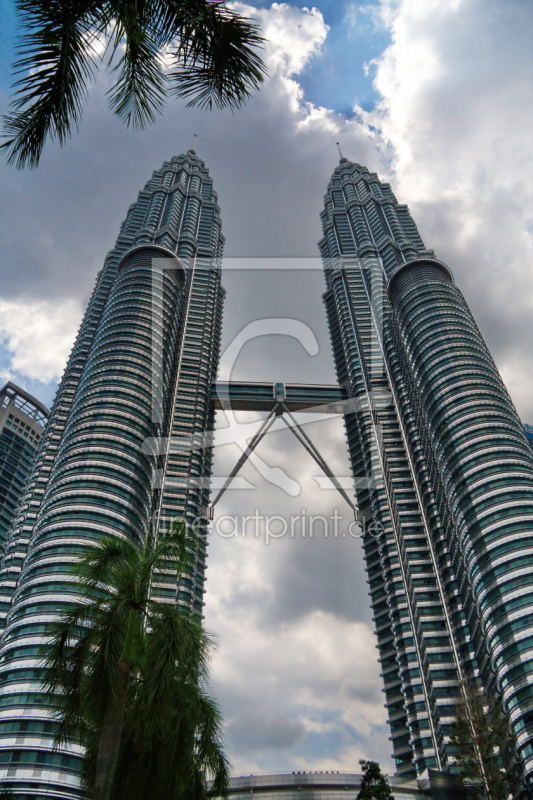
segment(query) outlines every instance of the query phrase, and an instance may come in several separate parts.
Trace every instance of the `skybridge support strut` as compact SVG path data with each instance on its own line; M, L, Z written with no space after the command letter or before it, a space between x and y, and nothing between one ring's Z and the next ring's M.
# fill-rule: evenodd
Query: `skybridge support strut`
M254 450L261 440L266 434L274 421L276 416L278 415L279 403L277 403L265 419L259 429L243 452L230 474L225 481L212 503L208 506L206 515L208 519L213 519L213 508L223 495L232 481Z
M338 480L327 464L314 444L291 413L283 403L282 405L283 410L287 415L292 423L290 426L282 416L282 420L297 439L311 455L327 477L332 481L333 485L352 509L354 513L354 517L356 522L360 521L359 515L357 507L345 492Z
M269 430L277 416L281 417L286 426L312 457L323 472L331 481L333 485L352 509L354 513L355 522L361 522L357 507L349 497L328 465L314 444L304 431L301 426L283 402L277 402L263 422L260 428L244 451L211 504L207 507L206 515L209 520L213 519L215 506L224 494L234 478L253 452L259 443ZM284 413L288 416L290 423L284 418Z

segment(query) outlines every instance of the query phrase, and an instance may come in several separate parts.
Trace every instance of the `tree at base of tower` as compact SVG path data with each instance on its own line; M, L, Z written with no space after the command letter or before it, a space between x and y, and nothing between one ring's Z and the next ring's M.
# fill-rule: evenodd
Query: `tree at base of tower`
M393 800L393 796L391 792L387 778L384 776L378 763L373 761L360 760L363 776L359 793L358 794L356 800Z

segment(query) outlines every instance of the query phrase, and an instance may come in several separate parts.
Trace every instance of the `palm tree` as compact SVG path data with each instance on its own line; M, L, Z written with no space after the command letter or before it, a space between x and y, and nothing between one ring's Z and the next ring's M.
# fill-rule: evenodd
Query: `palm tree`
M46 645L45 684L50 702L58 708L59 728L56 744L75 739L87 746L82 779L89 796L99 800L146 800L159 796L170 800L195 800L202 797L202 773L206 768L214 777L214 792L224 793L228 777L228 764L221 747L221 717L217 706L207 689L207 663L214 646L195 615L182 608L153 600L149 594L154 568L173 568L178 576L189 566L196 539L182 526L156 542L149 540L141 547L120 538L105 538L74 565L82 598L56 624L50 642Z
M5 117L5 135L11 137L1 146L8 152L8 162L19 167L38 165L44 144L48 136L64 144L74 128L78 129L88 92L87 87L98 61L106 61L118 78L108 93L110 107L126 124L141 128L152 122L161 110L167 95L189 98L188 106L237 108L264 79L265 66L254 49L263 43L255 23L231 10L221 0L15 0L23 31L18 44L19 57L14 66L15 75L23 75L14 82L13 112Z

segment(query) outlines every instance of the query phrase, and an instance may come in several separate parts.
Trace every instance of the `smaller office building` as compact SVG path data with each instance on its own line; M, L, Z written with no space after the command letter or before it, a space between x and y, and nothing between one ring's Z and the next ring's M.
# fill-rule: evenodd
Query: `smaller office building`
M49 414L48 409L31 395L8 381L0 391L0 547L2 546L12 522L23 488L26 481Z

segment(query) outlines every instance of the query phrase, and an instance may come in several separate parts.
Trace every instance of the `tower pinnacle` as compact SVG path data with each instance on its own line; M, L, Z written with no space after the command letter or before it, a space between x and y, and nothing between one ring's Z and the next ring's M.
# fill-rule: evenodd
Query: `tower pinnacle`
M349 161L343 155L340 147L340 143L338 142L336 142L338 149L340 158L340 162L343 163Z

